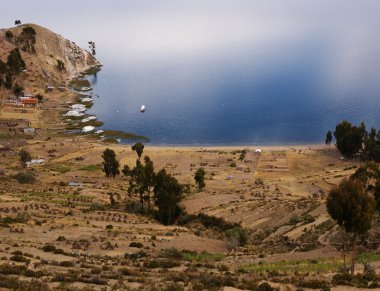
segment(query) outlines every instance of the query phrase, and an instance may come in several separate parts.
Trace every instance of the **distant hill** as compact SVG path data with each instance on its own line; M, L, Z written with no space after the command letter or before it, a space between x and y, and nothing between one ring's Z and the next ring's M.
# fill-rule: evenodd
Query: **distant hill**
M17 47L20 51L24 62L25 60L28 77L21 75L15 77L15 81L22 85L26 88L31 87L43 87L47 85L55 85L66 84L70 79L79 75L80 73L100 64L99 61L86 50L81 48L71 41L53 32L48 29L35 24L24 24L8 29L0 29L0 59L5 62L10 52Z

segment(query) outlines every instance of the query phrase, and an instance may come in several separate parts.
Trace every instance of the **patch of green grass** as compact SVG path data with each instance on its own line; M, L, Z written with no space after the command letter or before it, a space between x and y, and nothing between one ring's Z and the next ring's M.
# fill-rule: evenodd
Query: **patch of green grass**
M220 261L225 257L223 254L217 253L212 253L204 252L200 253L190 252L183 252L182 255L183 260L187 261L196 262L205 262Z
M71 170L70 167L66 166L61 166L54 168L51 170L56 171L62 174L69 172Z
M101 126L105 123L104 122L96 120L92 120L84 123L81 123L80 127L81 125L81 127L88 126L100 127Z
M137 135L132 133L122 132L124 131L112 130L105 130L102 134L108 137L116 138L120 138L136 140L141 140L147 142L149 142L149 138L141 135Z
M80 89L82 87L90 87L91 85L91 84L88 80L84 79L80 79L80 78L78 79L74 79L70 82L69 86L73 87L77 89Z
M251 271L264 273L267 272L294 273L313 273L317 272L326 273L334 271L338 271L342 265L341 261L337 259L322 259L320 260L286 260L270 262L261 262L255 263L241 267L245 271Z
M356 262L359 263L363 264L364 263L368 263L373 262L380 261L380 254L371 253L367 252L364 252L357 255Z
M261 273L268 272L293 273L297 272L298 273L326 273L339 271L342 267L343 263L342 259L334 258L329 258L325 259L295 260L287 260L268 262L260 262L247 265L241 267L242 270L246 271L261 272ZM380 261L380 255L371 253L360 253L357 257L357 263L360 264L378 261ZM348 267L351 261L348 258L347 265Z
M79 168L79 170L88 171L97 171L102 169L97 165L87 165L85 166L81 166L83 167Z
M101 70L101 66L95 66L97 67L93 67L87 70L80 74L83 76L94 75L100 71Z

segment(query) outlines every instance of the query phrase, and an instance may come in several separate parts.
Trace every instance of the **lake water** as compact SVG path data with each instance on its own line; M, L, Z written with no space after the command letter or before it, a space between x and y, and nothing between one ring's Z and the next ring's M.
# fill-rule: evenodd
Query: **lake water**
M124 130L149 137L154 144L197 145L222 144L226 145L324 143L325 132L345 118L357 124L363 119L368 126L380 127L380 39L377 34L380 23L380 2L375 0L358 1L342 0L267 0L263 1L245 0L159 0L114 1L86 0L80 1L6 0L2 2L0 22L2 27L11 26L15 19L43 25L85 47L89 39L96 42L97 56L104 66L93 80L94 93L99 94L91 111L105 122L104 128ZM140 113L139 107L146 104L146 113Z

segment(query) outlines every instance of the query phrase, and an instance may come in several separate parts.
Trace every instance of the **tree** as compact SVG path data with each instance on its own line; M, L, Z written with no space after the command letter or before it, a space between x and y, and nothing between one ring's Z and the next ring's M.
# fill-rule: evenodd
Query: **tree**
M106 177L113 178L118 175L119 175L119 163L116 159L116 155L114 151L108 148L103 152L102 156L103 160L104 160L102 164L103 164L103 171L105 172L106 176Z
M345 156L350 157L354 157L362 149L363 141L367 133L363 121L359 127L354 126L350 123L345 120L336 126L334 134L336 141L336 145L338 150Z
M329 150L330 149L330 145L332 141L332 133L329 129L326 135L325 144L329 146Z
M350 178L355 180L361 183L366 191L371 193L372 195L374 188L380 177L380 170L376 164L372 163L368 163L368 164L357 169L354 174L352 174Z
M15 20L15 25L21 25L21 20Z
M11 89L13 85L13 77L10 71L7 71L5 77L5 82L4 84L7 89Z
M132 145L132 150L136 152L138 156L139 160L140 159L144 149L144 145L140 142L136 143Z
M182 187L175 178L165 172L164 168L157 173L155 177L155 188L154 186L155 203L158 208L158 218L163 224L168 225L173 224L178 216L180 212L178 205L177 205L180 200L182 192Z
M20 161L23 166L26 167L27 162L30 162L32 159L31 154L27 151L23 149L19 152Z
M351 275L354 275L356 254L356 245L358 236L366 234L370 230L375 207L375 199L368 193L365 190L362 183L353 179L347 179L349 180L344 180L336 187L330 191L327 200L327 210L331 217L348 233L352 234L352 250L351 271Z
M380 182L378 181L374 189L374 196L376 203L376 209L379 214L380 214Z
M24 88L17 83L16 83L13 89L13 93L17 96L20 96L22 93L24 89Z
M357 169L355 173L350 177L361 183L367 192L368 193L374 197L376 204L376 209L380 214L380 171L379 167L375 164L374 163L370 163L366 165Z
M91 53L94 57L96 54L95 42L94 41L90 41L88 42L89 46L90 51L91 49Z
M145 156L143 165L139 159L136 160L136 166L132 170L126 165L123 170L123 174L126 176L130 176L131 178L129 185L128 192L130 194L134 193L139 195L140 198L141 212L144 213L144 201L146 201L148 209L152 208L150 204L151 198L151 192L154 187L155 179L154 181L155 175L153 163L148 156Z
M43 95L41 94L37 94L36 97L40 103L41 102L43 101Z
M202 190L205 186L205 180L204 182L205 172L203 168L199 168L196 172L194 176L195 181L198 187L199 191L203 191Z
M368 134L364 140L364 146L361 154L361 158L366 161L371 161L380 162L380 130L378 133L375 128L371 128L370 132Z
M65 71L65 65L63 61L59 60L57 60L57 66L58 70L63 71Z
M11 40L12 39L14 35L13 34L10 30L7 30L6 32L6 36L8 40Z
M7 61L7 65L10 71L17 74L21 72L26 66L24 61L21 56L20 52L18 48L16 48L12 50L8 56Z

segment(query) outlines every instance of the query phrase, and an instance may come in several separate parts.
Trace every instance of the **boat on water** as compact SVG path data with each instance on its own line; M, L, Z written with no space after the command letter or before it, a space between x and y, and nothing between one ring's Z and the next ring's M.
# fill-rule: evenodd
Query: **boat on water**
M144 106L143 104L140 109L140 112L143 112L141 113L145 112L146 108L145 104Z
M117 138L116 140L119 144L121 142L121 138Z

